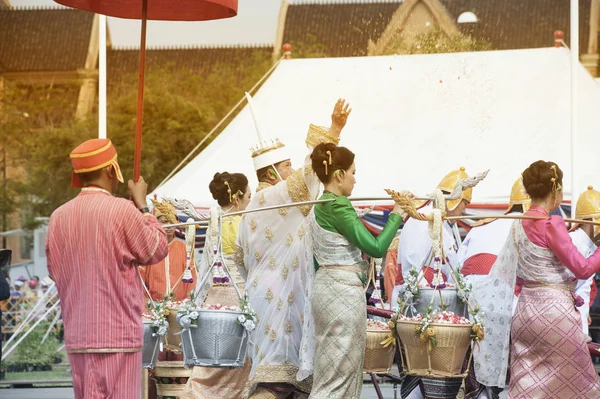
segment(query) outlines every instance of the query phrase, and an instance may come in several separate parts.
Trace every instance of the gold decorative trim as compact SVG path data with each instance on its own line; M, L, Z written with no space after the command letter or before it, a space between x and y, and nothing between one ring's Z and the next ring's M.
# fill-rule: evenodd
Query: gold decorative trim
M304 175L307 176L314 175L315 173L311 165L306 165L304 168Z
M253 218L250 223L250 227L253 232L255 232L257 227L257 224L255 220Z
M241 266L245 269L246 269L244 261L244 252L242 247L237 244L236 243L234 250L234 261L237 265Z
M281 271L281 274L284 280L286 280L289 274L289 270L287 266L284 265L284 266Z
M317 126L310 123L306 141L306 145L311 148L313 148L322 143L332 143L338 146L340 139L334 137L329 134L329 129L324 127Z
M273 342L277 339L277 334L275 330L273 329L272 329L269 335L270 340Z
M71 159L84 158L99 154L107 150L111 147L112 144L110 140L108 140L108 143L104 146L100 148L99 149L84 153L77 153L75 154L71 153L70 156Z
M262 256L259 251L255 249L255 253L254 253L256 261L259 262L261 261L262 257Z
M299 265L299 261L298 257L296 257L293 262L292 265L292 270L295 271L298 269Z
M284 329L285 331L288 335L292 333L294 329L293 326L293 325L289 320L285 323L285 327Z
M283 307L284 303L282 299L280 298L278 298L277 306L277 310L281 310Z
M267 299L269 303L274 299L274 296L272 290L269 288L268 288L265 294L265 299Z
M298 237L301 239L303 238L306 233L304 224L303 223L297 233Z
M298 381L296 377L299 368L297 366L286 364L288 365L259 365L256 369L253 378L248 381L245 394L250 394L259 383L275 384L279 383L290 384L306 394L310 393L313 383L313 377L311 376L302 381ZM248 398L248 395L243 396Z
M138 347L134 348L110 348L88 349L67 349L67 353L132 353L141 351L143 347Z
M265 182L259 182L259 183L256 190L257 193L265 189L273 186L272 184Z
M293 243L294 239L292 235L290 234L288 234L288 235L285 242L286 246L291 247L291 246Z
M265 238L266 238L270 241L271 241L273 237L273 233L269 227L267 226L266 225L265 232Z
M276 261L274 257L272 256L270 256L269 259L269 267L272 271L273 270L276 268Z
M311 200L309 191L303 176L301 168L286 179L286 184L293 203L294 202L310 201ZM313 206L309 205L296 206L300 211L305 218L310 212L312 207Z
M262 147L262 143L252 152L251 157L254 158L261 155L276 149L279 149L285 147L283 143L282 143L277 139L270 145L269 145Z

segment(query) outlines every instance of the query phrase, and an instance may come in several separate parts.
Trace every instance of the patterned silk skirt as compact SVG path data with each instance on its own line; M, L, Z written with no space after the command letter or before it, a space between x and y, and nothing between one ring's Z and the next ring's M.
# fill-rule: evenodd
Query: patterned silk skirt
M366 300L362 282L356 273L345 271L320 268L316 275L312 299L312 310L315 323L315 337L316 349L314 365L313 386L310 398L315 399L359 399L361 394L363 378L363 367L366 339Z
M600 398L600 380L592 362L587 346L587 338L582 332L580 315L576 309L570 292L549 287L531 288L523 287L512 322L511 333L512 345L511 349L509 398L517 399L528 398L545 399Z
M194 367L190 378L186 387L186 394L195 399L214 399L218 398L239 399L243 398L243 393L251 368L251 361L247 358L244 367L230 369L224 368ZM209 290L205 303L206 305L219 304L230 306L239 306L239 298L233 286L213 286ZM243 293L243 287L241 289Z

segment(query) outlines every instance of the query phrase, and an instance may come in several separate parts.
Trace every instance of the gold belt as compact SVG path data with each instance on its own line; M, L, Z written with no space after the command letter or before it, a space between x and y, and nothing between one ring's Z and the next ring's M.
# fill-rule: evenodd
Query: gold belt
M319 270L320 269L324 269L325 273L332 279L337 283L349 286L359 286L364 288L366 281L365 273L362 270L362 269L356 266L320 266ZM349 272L354 273L358 276L361 281L360 283L353 283L345 281L341 281L337 279L328 272L331 270L336 270Z
M539 282L537 283L526 283L524 286L527 288L545 288L543 287L567 291L569 292L573 292L577 289L575 284L571 285L563 284L555 284Z
M364 273L364 272L360 267L354 266L321 266L319 267L324 269L331 270L338 270L350 272L355 273Z

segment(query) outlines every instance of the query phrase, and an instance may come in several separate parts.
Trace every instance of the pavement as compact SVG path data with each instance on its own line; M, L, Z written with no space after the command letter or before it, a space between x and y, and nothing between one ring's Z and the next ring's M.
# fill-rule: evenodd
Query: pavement
M16 388L14 389L0 389L0 397L3 399L74 399L73 388ZM384 384L380 386L384 399L400 399L399 390L397 396L394 395L394 389L393 385ZM375 390L372 385L368 385L364 384L361 399L378 399ZM500 395L500 399L507 399L506 391Z

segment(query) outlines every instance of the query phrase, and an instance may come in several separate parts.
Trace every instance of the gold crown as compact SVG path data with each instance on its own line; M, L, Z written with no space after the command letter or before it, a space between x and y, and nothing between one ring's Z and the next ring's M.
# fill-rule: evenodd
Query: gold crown
M519 177L514 183L512 187L510 196L509 205L509 211L515 205L522 205L525 212L530 208L531 200L526 191L523 184L522 177Z
M587 190L581 194L577 202L576 209L576 218L581 219L592 219L600 217L600 192L594 190L592 186L588 186Z
M276 140L271 140L271 144L269 144L265 142L261 143L256 146L255 146L250 149L252 153L251 155L253 159L254 158L255 158L270 151L282 148L284 147L284 144L279 141L279 139L274 139Z
M590 219L596 222L600 222L600 192L594 190L592 186L588 186L586 191L581 194L577 202L576 209L576 219ZM600 235L600 226L594 226L594 236ZM572 230L576 229L580 224L576 224L570 229Z
M448 193L451 193L456 185L460 180L469 178L468 174L465 171L465 167L460 167L460 170L455 170L447 174L438 185L437 188ZM455 200L447 200L447 206L448 210L452 210L456 208L460 203L463 199L470 203L472 198L472 188L469 188L461 192L460 197Z
M165 217L169 223L174 224L178 222L176 209L173 205L166 201L159 202L159 201L152 199L152 202L154 206L154 214L157 218L161 216Z

